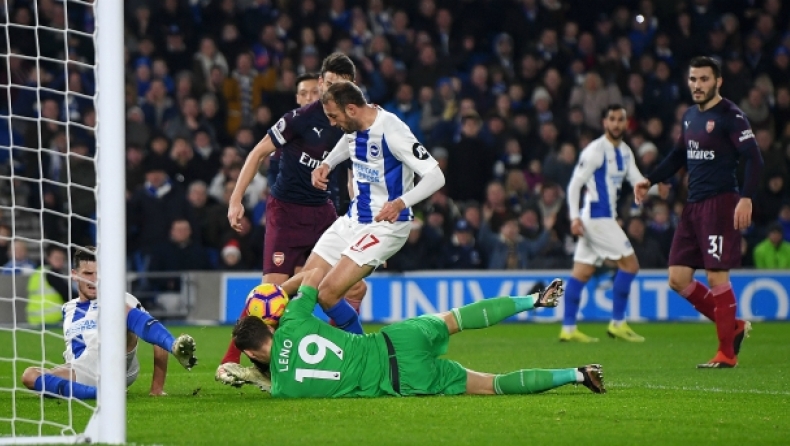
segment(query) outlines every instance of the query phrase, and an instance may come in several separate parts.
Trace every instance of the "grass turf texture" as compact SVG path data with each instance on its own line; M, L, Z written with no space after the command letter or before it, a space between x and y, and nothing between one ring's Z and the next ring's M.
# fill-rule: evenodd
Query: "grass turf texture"
M453 337L448 356L475 370L498 373L524 368L559 368L595 362L603 363L609 394L596 396L583 387L567 386L540 395L489 397L444 397L325 400L275 400L253 388L235 389L217 384L212 377L229 339L230 327L171 327L173 333L187 332L196 339L200 364L189 373L171 359L165 397L148 397L152 366L150 346L138 348L142 372L128 394L128 442L137 444L192 445L228 444L239 445L268 443L273 445L426 444L478 445L485 444L596 444L619 445L648 444L787 444L790 438L790 386L787 335L790 325L782 323L756 323L752 338L745 340L738 368L727 370L696 370L695 365L711 358L715 352L715 330L713 324L633 324L633 328L648 339L643 345L607 339L605 324L583 324L579 327L590 335L602 337L600 343L587 345L559 343L559 325L504 324L490 329L465 332ZM39 418L40 398L17 392L17 416ZM19 335L16 344L21 356L36 358L40 351L40 337ZM67 417L67 402L47 398L43 403L48 419L63 420ZM0 363L0 387L21 386L8 361ZM63 343L52 335L46 341L48 359L58 361ZM0 331L0 358L12 357L11 336ZM0 417L11 416L11 394L0 392ZM90 414L80 407L74 413L80 430ZM10 434L11 425L0 422L0 437ZM17 423L17 431L31 432L31 426ZM17 375L26 365L17 364Z

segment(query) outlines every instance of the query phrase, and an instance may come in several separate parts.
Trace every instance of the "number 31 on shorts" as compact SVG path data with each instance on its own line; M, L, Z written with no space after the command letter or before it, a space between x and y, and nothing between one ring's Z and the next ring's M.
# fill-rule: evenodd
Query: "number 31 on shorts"
M709 248L707 253L711 255L718 260L721 261L721 258L723 250L723 236L719 235L708 235L709 243Z

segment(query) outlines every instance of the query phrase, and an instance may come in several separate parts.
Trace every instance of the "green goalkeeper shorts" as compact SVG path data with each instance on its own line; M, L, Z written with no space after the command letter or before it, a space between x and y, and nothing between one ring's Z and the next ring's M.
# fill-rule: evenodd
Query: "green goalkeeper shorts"
M447 352L450 335L446 324L441 318L431 315L409 319L388 326L380 330L389 337L395 350L400 380L400 392L402 396L423 395L454 395L466 393L467 371L458 362L438 358Z

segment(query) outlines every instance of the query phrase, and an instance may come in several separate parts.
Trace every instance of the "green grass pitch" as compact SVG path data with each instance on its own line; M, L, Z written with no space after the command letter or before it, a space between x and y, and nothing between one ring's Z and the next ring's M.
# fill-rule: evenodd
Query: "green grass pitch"
M632 325L648 341L643 344L629 344L605 338L605 324L582 324L581 329L602 339L597 345L562 344L557 341L559 325L509 324L455 335L448 355L471 369L490 372L505 372L523 368L557 368L602 362L609 393L596 396L583 387L568 386L538 395L495 397L443 397L277 401L253 388L235 389L216 384L212 377L229 339L229 327L170 327L174 333L187 332L196 338L200 364L190 373L171 360L165 397L154 398L147 395L152 369L151 348L143 344L139 350L142 372L128 394L128 442L137 444L188 445L372 445L461 445L572 444L637 445L670 444L790 444L790 354L788 348L789 323L755 323L752 337L745 341L738 368L729 370L696 370L695 364L708 360L715 352L715 330L712 324L658 324ZM42 408L38 396L16 393L16 415L39 419ZM22 356L39 356L41 341L36 335L17 336L16 346ZM42 406L48 420L64 420L68 415L66 402L46 398ZM0 361L0 387L13 387L25 365L18 364L15 376L9 362ZM63 342L51 335L46 342L48 359L58 361ZM3 331L0 335L0 358L12 357L11 335ZM11 395L3 391L0 395L0 417L11 417ZM76 425L80 430L88 418L87 409L75 410ZM0 423L0 437L11 433L11 423ZM17 422L17 431L31 432L32 426Z

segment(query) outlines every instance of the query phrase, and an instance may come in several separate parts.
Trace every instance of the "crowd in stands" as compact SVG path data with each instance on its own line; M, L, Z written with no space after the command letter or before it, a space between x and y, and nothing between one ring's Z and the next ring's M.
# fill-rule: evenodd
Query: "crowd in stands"
M685 79L690 57L711 54L723 63L722 95L739 105L752 124L767 167L754 203L754 225L743 233L743 265L764 268L790 268L790 207L788 177L790 160L790 6L780 0L412 0L126 0L126 185L129 268L140 271L174 271L200 269L260 270L269 179L266 164L247 192L242 232L231 231L226 218L228 199L246 155L281 114L295 108L295 76L319 70L322 58L337 50L349 55L358 67L358 83L371 101L398 115L438 160L446 175L446 186L420 205L406 246L387 263L386 270L569 268L575 242L570 232L565 191L580 151L602 133L600 113L608 104L622 103L628 112L627 141L645 175L670 151L681 129L680 116L692 103ZM62 30L94 32L94 12L87 4L46 0L14 0L0 10L10 27L0 35L0 94L0 165L6 180L11 172L18 205L40 210L46 239L91 245L93 236L96 137L94 50L90 36ZM665 190L640 207L634 205L629 186L622 189L620 217L643 268L663 268L687 189L682 170ZM7 251L9 230L0 225L0 264L21 265L24 253ZM101 150L121 150L121 143Z

